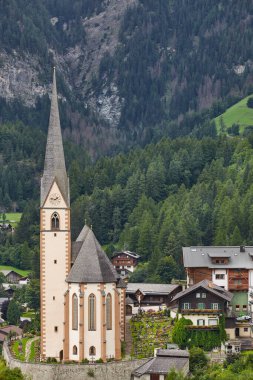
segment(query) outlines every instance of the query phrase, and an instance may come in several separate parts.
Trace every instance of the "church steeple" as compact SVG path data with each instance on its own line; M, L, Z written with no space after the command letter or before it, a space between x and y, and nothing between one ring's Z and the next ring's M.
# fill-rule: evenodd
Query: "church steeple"
M48 131L46 150L45 160L44 167L44 172L41 181L41 208L44 203L52 185L55 179L67 205L69 206L69 183L66 171L64 154L61 131L58 103L56 81L56 73L54 67L53 79L52 94L50 115Z

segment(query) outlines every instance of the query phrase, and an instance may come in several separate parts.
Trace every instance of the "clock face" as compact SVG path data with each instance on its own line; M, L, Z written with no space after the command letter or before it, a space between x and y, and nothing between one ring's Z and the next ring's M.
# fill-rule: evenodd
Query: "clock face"
M61 200L61 196L59 194L55 193L53 193L50 197L49 202L50 200L50 203L54 205L58 205L59 204Z

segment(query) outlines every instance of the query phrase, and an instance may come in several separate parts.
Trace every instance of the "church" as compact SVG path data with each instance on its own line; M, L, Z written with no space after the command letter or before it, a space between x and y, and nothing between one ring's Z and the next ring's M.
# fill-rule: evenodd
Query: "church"
M55 358L59 361L75 361L80 362L85 359L92 361L101 359L105 362L109 359L121 360L121 343L125 338L125 286L97 240L91 228L85 225L75 242L71 242L71 216L69 179L66 171L58 105L55 68L54 70L52 96L44 168L41 184L40 215L40 260L41 316L41 360Z

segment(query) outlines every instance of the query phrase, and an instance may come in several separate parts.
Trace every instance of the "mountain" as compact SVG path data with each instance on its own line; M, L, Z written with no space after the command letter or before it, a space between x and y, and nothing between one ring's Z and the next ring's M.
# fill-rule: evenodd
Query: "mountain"
M93 157L126 149L137 144L145 144L166 134L172 136L191 133L197 121L185 122L186 116L212 107L210 118L218 115L223 103L231 102L236 97L243 97L252 92L253 4L251 0L160 0L53 0L12 0L0 2L0 115L2 122L21 120L26 124L46 130L47 124L52 66L57 65L59 91L61 100L62 125L65 138L85 146Z

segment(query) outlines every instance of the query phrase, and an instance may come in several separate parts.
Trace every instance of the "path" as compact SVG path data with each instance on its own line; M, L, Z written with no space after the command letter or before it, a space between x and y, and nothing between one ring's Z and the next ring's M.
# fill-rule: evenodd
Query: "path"
M126 345L126 356L129 357L130 357L132 348L132 336L130 326L130 321L131 317L127 316L126 319L126 339L125 337Z
M27 341L25 353L25 361L28 362L29 360L31 349L31 345L33 341L34 343L34 341L39 339L39 337L35 337L33 338L28 341Z

